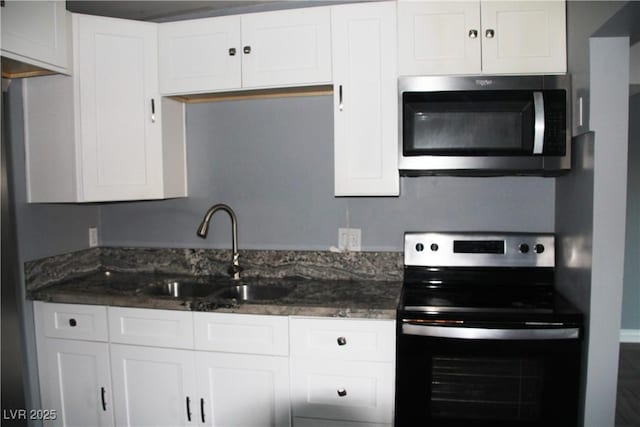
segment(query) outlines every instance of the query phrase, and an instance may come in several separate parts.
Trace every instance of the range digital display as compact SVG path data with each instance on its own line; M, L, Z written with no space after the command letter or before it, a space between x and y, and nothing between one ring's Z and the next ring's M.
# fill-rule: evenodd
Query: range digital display
M504 241L472 240L454 240L453 245L453 252L456 253L481 254L505 254L505 245Z

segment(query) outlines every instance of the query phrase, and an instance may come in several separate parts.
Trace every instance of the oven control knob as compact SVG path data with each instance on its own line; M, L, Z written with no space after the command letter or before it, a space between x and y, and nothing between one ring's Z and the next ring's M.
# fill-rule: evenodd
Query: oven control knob
M524 254L528 253L530 249L528 244L524 243L523 243L519 245L519 249L520 253Z
M538 254L540 254L544 252L545 248L543 244L536 244L534 248L534 252Z
M424 245L421 243L419 243L415 245L415 247L416 251L421 252L424 250Z
M439 247L436 243L432 243L430 246L431 251L436 252L434 251L438 251Z

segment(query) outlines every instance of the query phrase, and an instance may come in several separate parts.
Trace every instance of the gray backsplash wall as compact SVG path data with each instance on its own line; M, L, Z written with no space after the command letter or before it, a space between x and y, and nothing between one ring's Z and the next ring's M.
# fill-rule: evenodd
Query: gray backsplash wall
M207 208L214 203L225 202L233 207L238 217L240 247L247 249L273 249L324 250L337 245L338 228L349 226L362 229L362 250L402 251L402 232L410 230L489 230L554 232L555 179L528 177L475 178L434 177L406 178L401 179L401 196L375 198L333 197L333 111L331 96L263 100L249 100L194 104L187 106L187 139L189 198L171 200L104 204L100 208L100 241L103 246L196 247L229 247L231 230L225 212L216 213L207 241L197 238L195 231Z

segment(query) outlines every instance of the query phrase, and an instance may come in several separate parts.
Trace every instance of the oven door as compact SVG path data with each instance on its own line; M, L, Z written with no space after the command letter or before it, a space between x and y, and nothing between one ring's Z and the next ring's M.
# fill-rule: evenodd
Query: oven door
M396 427L423 425L433 427L455 426L476 427L481 426L504 427L533 426L577 426L581 339L578 327L525 328L469 327L426 325L419 322L405 320L398 323L396 403Z

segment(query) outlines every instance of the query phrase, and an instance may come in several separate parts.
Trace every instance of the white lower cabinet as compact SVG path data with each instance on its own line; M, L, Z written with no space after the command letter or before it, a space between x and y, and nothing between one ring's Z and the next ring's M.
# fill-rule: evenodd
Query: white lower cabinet
M196 369L198 373L198 402L200 422L207 426L226 427L240 426L245 427L286 427L290 425L289 388L289 366L287 357L242 354L226 353L196 352Z
M56 409L57 419L46 422L45 426L128 426L288 427L292 424L297 427L389 427L393 421L395 354L395 322L391 320L368 320L187 312L183 311L127 308L35 302L34 307L42 409Z
M118 426L188 426L196 417L197 404L195 393L195 370L192 351L112 344L111 349L112 371L116 413L116 422Z
M365 320L322 318L303 318L291 317L290 321L291 375L291 401L294 427L305 426L360 426L391 425L393 421L395 368L395 322L391 320Z
M46 426L114 426L108 343L89 342L47 338L38 341L40 371L41 409L56 410L55 420L45 421Z
M113 426L114 422L109 349L107 330L107 312L105 307L34 302L34 319L36 336L38 368L41 396L41 409L55 412L44 422L44 426Z

